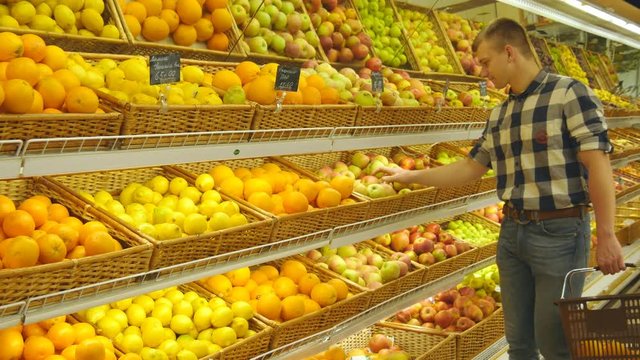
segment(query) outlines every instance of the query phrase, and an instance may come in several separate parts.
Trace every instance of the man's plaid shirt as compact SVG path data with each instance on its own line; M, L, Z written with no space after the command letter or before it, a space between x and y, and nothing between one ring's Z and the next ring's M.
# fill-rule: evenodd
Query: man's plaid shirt
M480 163L493 169L497 175L497 188L500 199L511 202L516 209L537 210L552 210L590 203L586 187L586 171L577 159L577 152L598 149L609 153L612 148L609 140L601 103L590 89L581 83L571 78L548 73L542 70L522 94L509 96L508 100L493 109L482 136L471 151L469 156Z

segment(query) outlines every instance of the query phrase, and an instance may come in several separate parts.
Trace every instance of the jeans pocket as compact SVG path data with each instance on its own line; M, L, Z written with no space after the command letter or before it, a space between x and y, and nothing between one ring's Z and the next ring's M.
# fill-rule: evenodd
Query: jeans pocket
M537 223L538 226L543 233L549 236L561 238L575 238L579 231L582 221L578 218L560 218L556 219L542 220Z

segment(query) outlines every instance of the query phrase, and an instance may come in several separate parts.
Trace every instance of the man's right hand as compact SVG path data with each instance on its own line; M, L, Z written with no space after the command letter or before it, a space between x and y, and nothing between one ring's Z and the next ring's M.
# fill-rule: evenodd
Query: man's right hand
M395 182L406 183L410 183L407 178L411 171L398 167L379 167L372 175L374 176L379 173L383 173L388 174L380 179L384 182L388 182L390 183Z

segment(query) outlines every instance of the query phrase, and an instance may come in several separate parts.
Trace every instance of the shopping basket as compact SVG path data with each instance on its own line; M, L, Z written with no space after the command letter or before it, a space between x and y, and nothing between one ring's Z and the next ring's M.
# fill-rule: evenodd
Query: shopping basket
M570 351L572 360L633 359L640 359L640 293L632 294L610 295L565 299L565 288L573 275L598 270L597 268L584 268L572 270L565 276L561 299L556 303L559 307L564 332ZM634 264L626 264L627 267L638 269Z

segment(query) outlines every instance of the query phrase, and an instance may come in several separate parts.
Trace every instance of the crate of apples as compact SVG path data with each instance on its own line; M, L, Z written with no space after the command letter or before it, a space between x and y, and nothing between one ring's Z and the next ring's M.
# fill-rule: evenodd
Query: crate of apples
M493 222L501 224L504 218L504 214L502 210L504 206L504 202L501 201L495 205L491 205L484 208L473 211L474 214L481 216Z
M477 261L490 257L496 254L497 246L497 242L500 230L500 225L489 220L471 213L467 213L454 217L453 219L441 222L443 231L449 233L478 248L478 256Z

